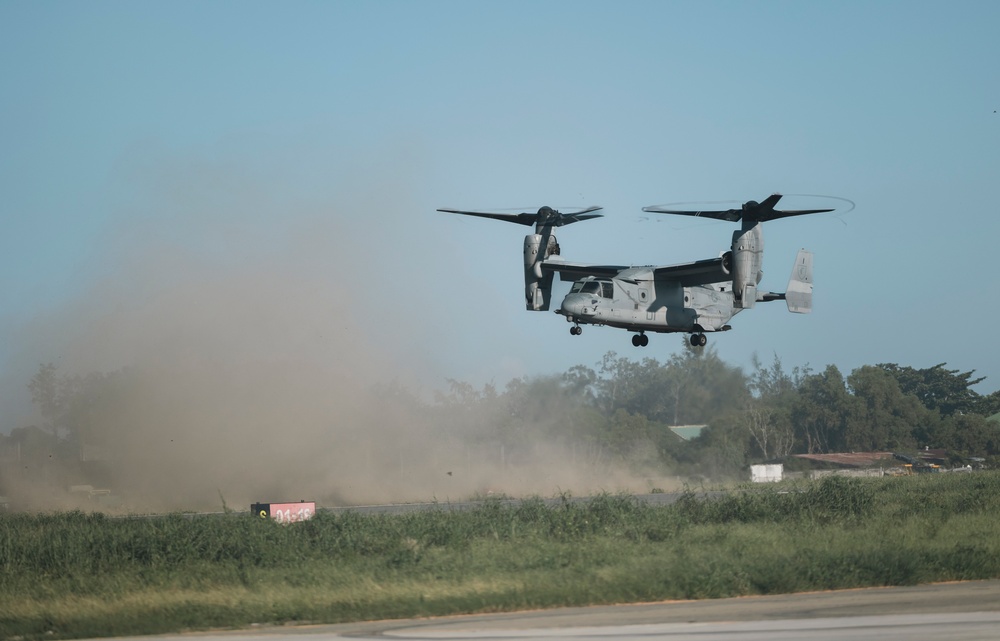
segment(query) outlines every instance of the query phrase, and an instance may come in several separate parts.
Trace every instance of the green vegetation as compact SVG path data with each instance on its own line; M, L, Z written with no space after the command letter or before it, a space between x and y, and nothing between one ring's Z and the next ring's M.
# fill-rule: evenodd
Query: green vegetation
M690 492L670 507L650 507L624 495L603 495L584 503L566 501L552 510L537 498L515 503L487 499L476 511L377 516L319 514L312 521L283 526L243 514L114 518L98 513L48 512L72 486L89 508L107 508L100 500L120 496L127 510L165 504L191 510L241 493L237 505L274 496L308 496L327 506L344 503L312 492L383 491L383 496L468 480L463 496L509 491L505 480L558 466L598 482L626 470L658 490L675 477L707 480L746 479L747 465L800 453L947 448L956 463L975 457L989 469L1000 463L1000 422L987 418L1000 411L1000 392L977 395L972 372L882 364L858 368L845 377L833 365L818 373L757 363L750 374L723 362L712 349L685 348L666 362L606 355L594 369L580 365L558 375L512 380L502 389L456 382L429 402L394 383L366 391L352 387L327 404L328 391L348 386L304 373L287 383L249 365L246 376L214 376L215 385L162 371L125 369L107 374L65 375L45 364L28 385L43 422L0 435L0 491L19 512L0 513L0 639L80 638L300 621L327 622L635 601L710 597L1000 577L1000 471L877 479L833 478L735 491L720 499L702 500ZM667 426L703 424L699 437L685 442Z
M947 450L951 464L1000 465L1000 421L988 419L1000 409L1000 391L981 396L971 388L983 379L941 365L920 369L894 364L866 365L845 376L833 365L815 373L807 367L786 371L776 356L770 366L757 362L749 373L723 362L712 348L693 348L682 339L684 348L665 362L650 358L635 360L609 352L594 368L578 365L561 374L511 380L501 389L453 381L429 403L395 382L349 393L350 399L313 407L330 389L307 377L289 389L260 370L246 387L227 388L228 374L214 377L214 386L184 385L185 377L128 368L106 374L69 375L43 364L28 385L43 423L0 434L0 491L18 509L54 509L79 503L48 500L72 486L110 489L130 511L208 508L220 490L243 505L245 498L294 492L330 505L371 499L321 494L337 487L385 486L398 495L417 487L414 479L483 471L460 490L466 495L485 488L509 491L504 482L527 469L551 469L553 459L588 478L612 478L624 471L639 479L684 478L693 483L746 480L748 465L803 453L890 451L910 453L927 448ZM259 485L262 477L246 470L280 469L288 490ZM573 481L554 481L547 485L513 489L514 493L555 493ZM703 425L699 436L687 442L668 428L679 425ZM429 500L439 488L425 481L420 497L406 495L407 500ZM323 452L320 460L303 458L305 452ZM239 461L239 469L223 468L222 461ZM323 476L332 468L342 475L331 479ZM154 485L157 478L170 479L166 487ZM343 454L337 461L328 460L332 451Z
M189 516L112 518L98 513L10 514L0 515L0 638L63 638L150 633L295 621L330 622L650 600L703 598L1000 577L1000 472L874 479L826 478L821 481L746 489L705 501L688 492L675 505L653 508L627 496L603 495L582 503L566 501L551 509L535 498L513 504L492 500L467 513L436 511L390 516L318 514L313 520L286 526L242 515L193 518Z

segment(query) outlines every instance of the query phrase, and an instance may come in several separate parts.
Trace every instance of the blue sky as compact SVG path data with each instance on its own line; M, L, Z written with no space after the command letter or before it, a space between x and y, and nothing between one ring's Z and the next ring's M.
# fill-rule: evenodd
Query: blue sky
M523 310L520 253L524 228L439 214L434 209L605 206L605 218L563 229L559 235L567 260L664 265L714 256L728 246L732 226L682 219L648 220L640 207L669 202L762 199L771 193L836 195L858 204L849 214L774 222L766 227L765 288L782 291L797 248L816 252L815 313L793 316L776 304L736 316L733 331L711 339L721 358L747 366L753 353L794 366L853 368L884 361L924 368L941 362L988 377L980 392L1000 389L1000 344L992 332L1000 307L995 255L1000 197L1000 5L993 2L379 2L269 3L0 2L0 429L12 428L27 415L25 384L41 362L55 362L66 372L114 369L150 358L196 334L199 345L236 340L238 359L321 359L348 352L374 378L394 377L433 390L451 378L482 384L596 364L606 352L666 359L680 348L680 337L656 336L640 351L621 330L590 328L574 338L562 317ZM243 318L234 291L253 301Z

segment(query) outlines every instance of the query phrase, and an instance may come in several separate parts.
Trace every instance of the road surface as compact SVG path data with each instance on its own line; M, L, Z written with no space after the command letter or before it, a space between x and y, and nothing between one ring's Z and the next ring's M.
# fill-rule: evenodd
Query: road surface
M955 641L1000 639L1000 580L892 588L881 588L694 601L570 608L502 614L477 615L326 625L265 627L236 631L158 636L155 641L333 641L341 639L368 640L429 640L480 639L529 641L614 639L652 641L774 641L793 640L816 641L864 640L881 641Z

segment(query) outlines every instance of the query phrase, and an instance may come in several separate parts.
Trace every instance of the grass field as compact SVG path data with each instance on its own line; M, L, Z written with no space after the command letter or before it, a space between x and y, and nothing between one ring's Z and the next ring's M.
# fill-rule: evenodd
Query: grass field
M512 505L493 500L467 512L430 511L397 515L319 514L310 521L283 526L245 514L197 518L182 516L111 518L98 513L0 514L0 638L48 639L155 633L288 622L332 622L638 601L703 598L1000 577L1000 472L875 479L826 478L821 481L735 491L719 499L701 500L688 493L674 506L650 507L630 497L606 495L549 508L536 498Z

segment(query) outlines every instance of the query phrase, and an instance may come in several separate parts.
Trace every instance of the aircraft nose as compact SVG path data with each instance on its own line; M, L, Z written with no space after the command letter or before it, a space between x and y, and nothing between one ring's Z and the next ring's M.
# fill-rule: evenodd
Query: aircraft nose
M572 317L580 315L582 304L573 297L568 295L562 302L560 311L565 315Z
M595 306L591 304L593 298L589 295L571 294L565 297L561 305L561 311L565 316L573 317L590 316L594 314L596 310Z

